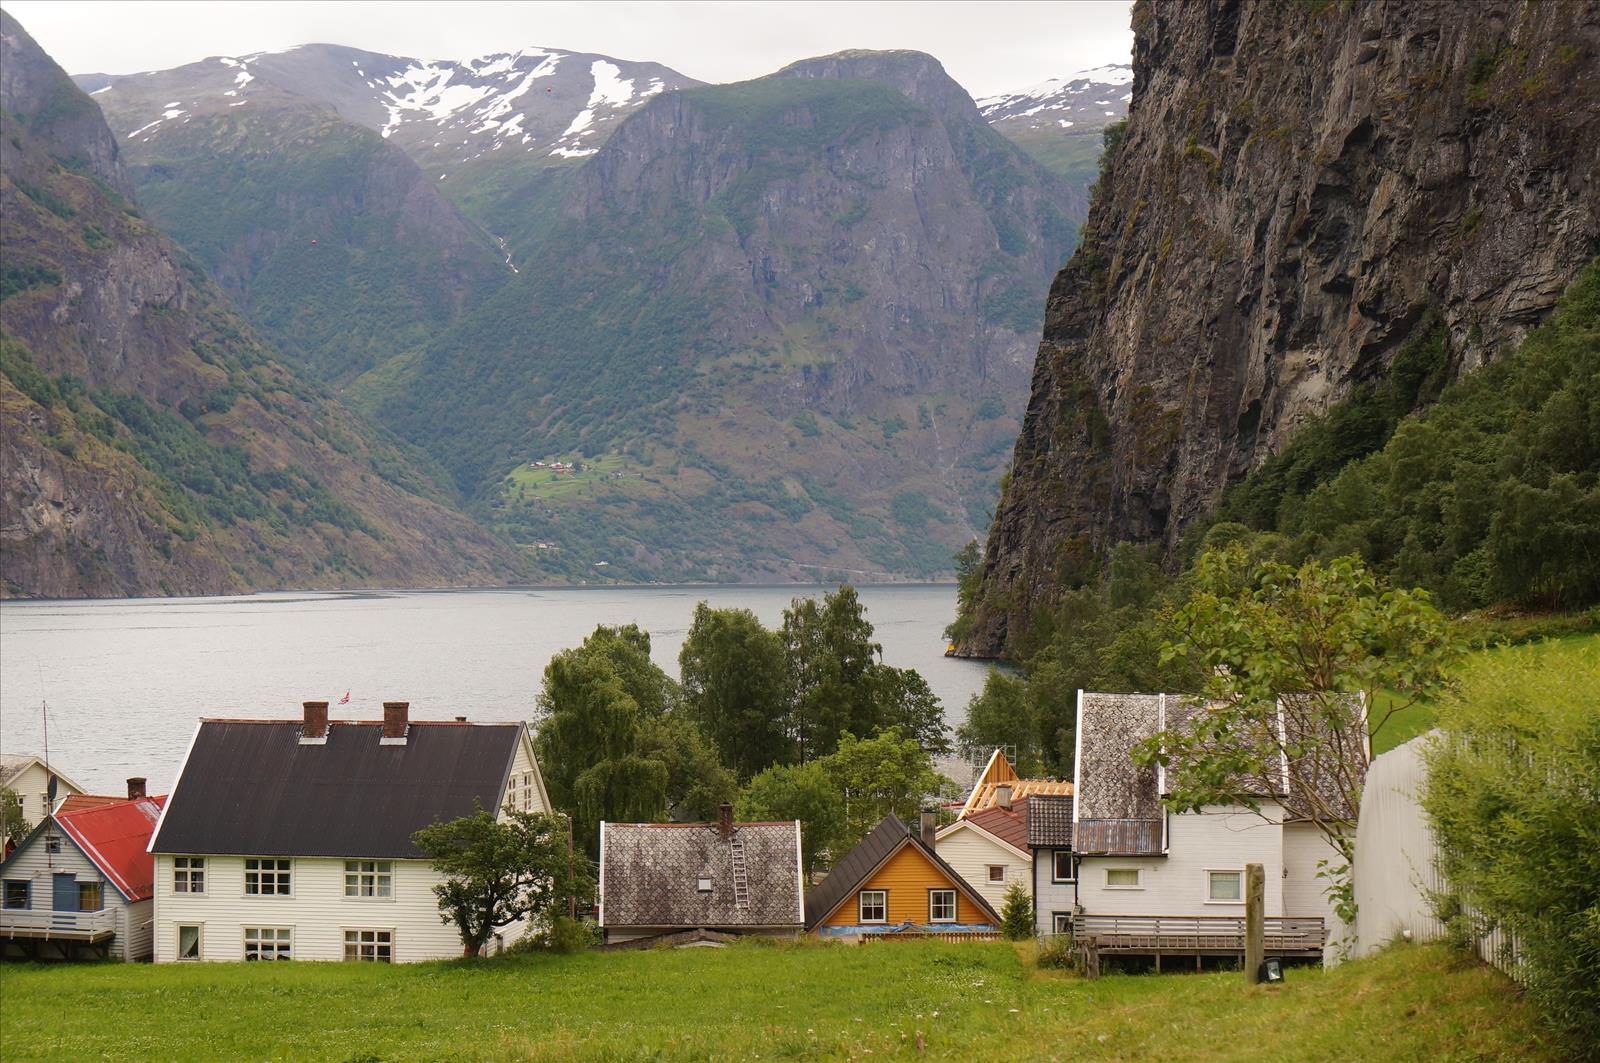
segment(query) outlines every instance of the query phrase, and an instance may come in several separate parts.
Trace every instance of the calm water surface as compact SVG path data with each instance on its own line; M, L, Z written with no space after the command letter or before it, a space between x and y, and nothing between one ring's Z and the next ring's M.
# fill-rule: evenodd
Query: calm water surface
M598 624L637 623L651 633L653 659L676 676L677 657L696 603L751 609L768 626L776 626L792 598L823 594L822 587L650 587L419 592L281 593L239 597L0 603L0 751L22 753L43 749L40 701L48 701L50 760L72 779L96 792L120 793L128 775L147 775L152 792L168 791L200 716L298 717L302 700L339 698L349 690L350 704L331 708L333 718L378 719L383 700L409 700L416 718L525 719L532 715L543 668L553 653L578 644ZM983 664L944 658L942 630L955 613L955 588L949 584L859 588L887 664L918 669L941 700L952 726L962 718L968 698L984 682Z

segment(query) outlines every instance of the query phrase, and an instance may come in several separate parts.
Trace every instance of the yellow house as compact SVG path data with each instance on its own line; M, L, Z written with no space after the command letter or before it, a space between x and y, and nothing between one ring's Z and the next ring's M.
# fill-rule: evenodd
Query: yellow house
M920 838L892 813L876 826L805 899L806 931L822 937L858 938L863 935L902 934L990 934L998 930L1000 919L991 904L934 851L933 843L934 823L932 814L925 814Z

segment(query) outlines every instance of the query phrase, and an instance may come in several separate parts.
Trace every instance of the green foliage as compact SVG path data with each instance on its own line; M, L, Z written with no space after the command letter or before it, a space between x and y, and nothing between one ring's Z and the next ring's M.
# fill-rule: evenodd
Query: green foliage
M1039 942L1034 961L1038 967L1050 970L1080 971L1081 966L1072 937L1066 934L1047 936Z
M685 713L696 722L742 780L770 765L792 760L792 746L785 729L786 679L785 647L779 636L765 628L750 610L713 609L701 601L696 609L679 658Z
M647 719L641 725L639 752L646 760L659 762L666 768L665 813L672 820L705 822L715 820L720 804L733 802L739 791L738 778L720 759L717 750L683 712L674 712Z
M1034 936L1035 926L1033 904L1032 898L1027 888L1020 882L1013 882L1004 893L1001 911L1001 932L1006 940L1015 941L1028 940Z
M1035 775L1046 770L1045 765L1055 759L1044 755L1038 747L1036 722L1027 695L1029 686L1025 677L991 668L987 674L983 688L969 699L965 721L956 730L956 749L965 760L972 761L986 757L993 749L1007 747L1014 766L1024 776Z
M1600 649L1592 646L1561 668L1552 668L1535 645L1506 651L1471 668L1438 708L1444 738L1426 748L1428 776L1422 801L1440 845L1440 866L1445 891L1470 938L1498 926L1517 937L1519 972L1531 996L1579 1055L1600 1041L1600 798L1594 787L1600 776L1600 716L1594 694L1600 687Z
M9 260L0 263L0 301L35 287L59 285L62 278L58 271L36 263L19 263Z
M948 515L939 507L928 500L921 491L900 491L891 499L890 512L893 519L905 527L917 530L923 529L929 521L940 523L948 521Z
M1182 812L1222 803L1258 808L1257 794L1280 792L1282 772L1288 771L1289 793L1280 799L1286 813L1311 821L1350 863L1355 841L1349 829L1365 774L1369 733L1378 733L1397 714L1437 697L1462 649L1425 591L1390 591L1355 557L1291 566L1272 561L1255 565L1245 544L1237 543L1202 554L1194 566L1192 594L1174 617L1175 638L1161 649L1164 657L1186 660L1203 680L1196 692L1208 699L1208 711L1194 714L1187 729L1161 732L1137 748L1135 761L1168 767L1169 807ZM1382 691L1390 701L1383 717L1369 722L1367 711Z
M957 581L957 617L946 627L944 635L950 643L961 643L970 632L977 593L982 577L982 553L977 539L971 539L953 557Z
M561 914L554 917L545 927L523 939L533 948L560 954L576 954L602 942L602 933L595 923Z
M495 930L527 918L543 920L557 903L588 895L593 888L586 860L573 860L568 851L568 823L560 816L508 810L502 820L480 806L472 815L433 824L413 833L413 841L445 879L433 887L445 923L455 923L461 937L464 956L476 956Z
M29 826L23 814L21 798L14 789L8 786L0 786L0 843L9 842L18 846L26 836L29 830Z
M35 185L16 175L12 181L26 196L51 213L64 220L76 216L77 210L64 198L52 189Z
M816 760L804 764L776 765L756 774L745 789L737 805L738 818L748 821L771 821L800 820L802 857L807 876L824 869L831 851L844 832L844 808L842 800L822 761Z

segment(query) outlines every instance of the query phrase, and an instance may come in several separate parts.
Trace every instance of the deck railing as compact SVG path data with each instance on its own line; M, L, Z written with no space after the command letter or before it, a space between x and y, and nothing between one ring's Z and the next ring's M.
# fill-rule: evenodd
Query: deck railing
M0 909L0 938L7 937L47 938L54 937L86 939L102 933L115 932L116 912L112 909L87 912L56 911L47 909L8 909Z
M1169 916L1079 915L1073 917L1073 935L1080 944L1092 944L1102 951L1162 950L1167 951L1244 951L1245 919L1241 916ZM1264 921L1264 943L1268 951L1319 951L1326 942L1327 930L1322 917L1266 917Z

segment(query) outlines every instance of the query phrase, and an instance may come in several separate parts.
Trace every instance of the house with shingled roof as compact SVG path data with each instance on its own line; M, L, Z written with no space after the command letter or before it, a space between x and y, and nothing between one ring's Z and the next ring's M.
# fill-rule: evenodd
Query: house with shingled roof
M1071 919L1077 904L1077 865L1072 846L1074 796L1042 795L1028 800L1027 839L1032 856L1031 877L1036 934L1041 936L1071 932Z
M731 805L723 804L716 823L602 823L600 829L599 923L608 944L684 935L701 940L717 940L716 935L798 936L804 924L804 889L800 821L734 822Z
M434 889L443 879L411 839L419 828L473 814L475 810L549 812L550 805L526 724L412 720L407 702L385 702L382 721L329 720L327 701L305 702L300 720L202 719L149 847L154 856L154 954L157 962L271 960L419 961L460 956L462 948L455 926L442 920ZM502 929L488 947L493 952L525 933L525 924Z
M130 779L128 797L74 798L43 818L13 852L0 862L0 948L10 957L71 959L82 955L129 960L149 959L152 951L153 861L146 849L166 798L145 796L143 778Z
M943 826L936 832L935 845L936 852L997 910L1003 906L1005 894L1013 884L1019 883L1033 896L1033 858L1028 839L1028 817L1032 799L1026 797L1013 801L1005 794L1004 801Z
M891 813L832 868L831 873L806 896L806 930L821 937L859 940L866 936L887 935L991 936L999 930L1000 918L990 902L935 851L936 816L925 812L917 834Z

